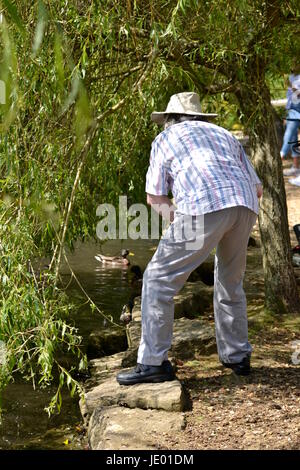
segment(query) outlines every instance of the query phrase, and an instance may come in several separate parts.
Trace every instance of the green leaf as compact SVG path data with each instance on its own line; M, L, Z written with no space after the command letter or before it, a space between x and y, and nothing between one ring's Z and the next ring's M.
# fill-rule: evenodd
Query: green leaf
M13 21L19 29L23 35L25 32L25 27L18 12L17 7L9 0L3 0L3 4L5 5L6 9L8 12Z

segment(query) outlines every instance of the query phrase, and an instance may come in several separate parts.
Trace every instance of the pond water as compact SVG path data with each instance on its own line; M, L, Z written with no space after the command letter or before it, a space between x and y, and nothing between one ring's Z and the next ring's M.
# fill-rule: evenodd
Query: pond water
M72 399L66 391L63 395L63 403L62 412L49 419L44 409L57 389L54 385L45 389L39 389L33 390L31 383L26 382L17 376L15 381L7 387L4 393L2 406L4 411L0 428L0 449L83 449L86 445L81 426L81 417L78 404L78 398ZM128 278L128 269L103 265L95 259L95 255L100 252L99 244L90 242L82 244L77 244L74 251L68 254L69 263L84 289L101 311L118 321L123 305L128 302L131 295L131 291ZM70 271L65 261L61 267L62 282L66 286L66 292L78 307L72 316L72 320L79 329L79 333L85 338L95 329L110 328L107 322L99 313L93 313L83 293L75 281L70 278ZM102 248L102 254L109 255L119 254L121 248L126 248L135 255L128 257L132 265L139 265L143 271L153 254L157 243L149 240L141 240L121 242L116 240L107 242Z

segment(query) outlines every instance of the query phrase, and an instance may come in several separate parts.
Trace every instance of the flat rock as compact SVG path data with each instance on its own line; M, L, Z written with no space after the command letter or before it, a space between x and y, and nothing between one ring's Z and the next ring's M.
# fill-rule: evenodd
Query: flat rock
M106 373L118 371L127 366L124 366L124 360L126 357L127 351L117 353L113 355L99 358L90 360L89 365L90 374L94 376L101 375L101 377L103 373ZM176 368L175 361L172 361L172 357L169 356L169 359L175 370Z
M104 371L116 370L122 368L122 361L126 352L124 351L112 355L99 358L93 359L89 361L89 367L92 374L95 375Z
M123 368L123 361L126 356L126 351L112 355L90 360L89 365L90 378L84 382L84 390L87 391L91 389L105 381L112 376L116 374L116 370L117 371Z
M119 407L113 407L106 409L96 408L89 422L88 435L91 450L151 450L159 448L159 436L165 433L175 433L185 428L185 419L183 413L178 412L172 413L165 411L151 410L131 409Z
M143 383L132 386L122 386L118 384L115 372L109 378L97 386L85 393L84 400L80 400L80 407L83 418L87 419L97 407L105 407L117 405L124 406L129 408L154 409L162 409L168 411L182 411L188 408L189 403L181 384L178 380L160 383Z
M138 348L140 342L141 336L141 322L139 321L132 321L128 326L127 332L129 349L134 349ZM124 361L123 364L124 366Z

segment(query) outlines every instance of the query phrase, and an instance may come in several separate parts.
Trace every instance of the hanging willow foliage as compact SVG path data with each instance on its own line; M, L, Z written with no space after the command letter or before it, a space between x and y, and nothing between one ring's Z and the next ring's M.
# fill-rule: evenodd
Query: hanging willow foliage
M142 84L150 78L156 50L154 40L148 39L146 47L136 48L123 12L106 2L100 13L97 3L87 6L82 2L43 2L4 2L1 18L1 79L6 85L6 102L1 108L0 169L1 173L0 226L1 236L0 255L1 259L0 272L1 293L0 340L5 345L6 359L0 370L0 387L5 386L17 371L33 381L34 386L47 384L59 374L59 389L47 409L50 413L61 406L61 388L65 384L74 392L82 393L80 386L57 360L57 352L70 349L78 357L79 369L86 367L86 360L80 349L81 340L76 329L68 325L68 315L72 306L64 294L58 287L59 267L65 243L71 244L77 239L95 235L95 209L102 200L114 201L119 193L125 193L129 186L133 192L140 184L132 156L138 134L145 124L134 111L123 114L123 119L132 129L131 139L125 138L125 128L119 124L121 107L145 107L146 98L142 91ZM35 271L34 261L45 254L51 257L50 269L40 274ZM115 48L116 44L125 50L121 55Z
M96 207L103 202L116 203L119 195L126 194L131 202L144 200L144 181L150 146L156 131L147 118L155 105L164 106L168 94L176 89L179 79L186 88L192 84L188 74L178 71L176 78L167 69L159 53L160 37L165 36L159 18L177 5L175 1L167 2L157 10L158 2L145 2L147 9L142 3L110 1L33 1L29 2L2 0L0 29L1 59L0 78L6 86L6 103L0 107L0 177L1 181L0 204L0 287L0 344L5 344L6 360L0 369L0 390L12 379L14 373L19 372L35 385L47 385L55 376L59 378L58 389L47 410L50 414L61 406L61 389L65 383L74 392L82 393L80 385L57 359L59 352L67 350L78 356L78 370L86 368L86 358L80 350L81 339L76 329L68 324L68 316L73 307L59 286L59 267L67 243L71 248L76 240L96 236ZM35 261L45 256L50 258L50 267L41 273L36 271Z
M287 70L296 48L292 46L299 9L296 1L256 1L132 0L72 0L43 1L1 0L0 5L0 79L5 85L5 103L0 104L0 338L6 349L6 363L0 367L0 388L9 382L17 370L36 384L48 384L56 373L59 377L58 391L48 408L51 413L61 402L60 390L64 383L80 394L80 386L57 360L57 352L64 348L71 349L78 358L79 368L85 368L86 361L81 352L78 332L68 324L68 315L72 307L59 286L59 267L65 244L72 246L76 240L95 236L97 206L103 202L116 203L119 195L126 194L131 202L144 201L144 182L150 146L157 130L149 121L151 110L164 109L170 94L187 90L199 91L205 110L219 112L219 123L243 122L255 136L257 123L264 122L266 101L260 100L259 86L278 76L281 68ZM41 275L34 270L34 260L44 256L50 257L50 268ZM242 92L253 108L247 116L238 102ZM264 232L273 234L271 225ZM239 121L235 115L239 107Z

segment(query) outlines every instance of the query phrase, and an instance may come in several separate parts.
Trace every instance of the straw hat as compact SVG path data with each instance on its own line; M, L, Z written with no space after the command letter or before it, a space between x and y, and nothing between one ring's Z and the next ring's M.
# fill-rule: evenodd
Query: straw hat
M167 106L166 111L162 112L153 112L151 115L151 120L158 124L164 124L165 116L169 114L177 114L190 115L208 118L215 118L218 114L208 113L203 113L201 109L200 99L198 94L193 92L184 92L172 95Z

